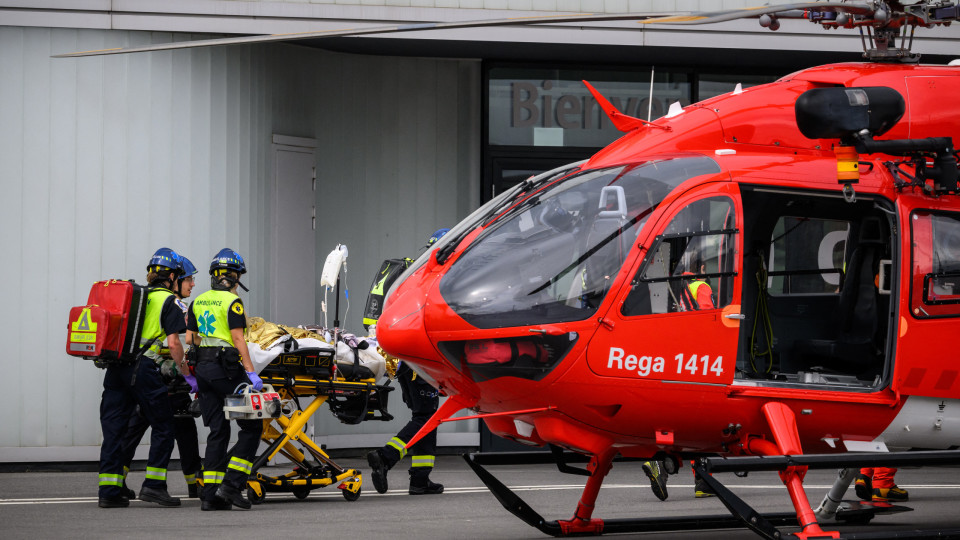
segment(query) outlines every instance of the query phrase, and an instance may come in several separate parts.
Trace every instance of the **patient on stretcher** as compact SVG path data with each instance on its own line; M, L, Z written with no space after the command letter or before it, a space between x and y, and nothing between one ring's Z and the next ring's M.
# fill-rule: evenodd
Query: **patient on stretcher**
M355 358L353 350L348 344L341 341L335 345L325 340L320 328L312 327L308 328L292 327L266 321L259 317L251 317L248 321L248 333L247 337L248 347L255 370L259 373L282 353L300 349L318 349L333 352L338 368L345 372L354 369L356 364L367 369L377 381L387 373L386 360L377 351L376 343L369 338L370 346L359 350L359 359Z

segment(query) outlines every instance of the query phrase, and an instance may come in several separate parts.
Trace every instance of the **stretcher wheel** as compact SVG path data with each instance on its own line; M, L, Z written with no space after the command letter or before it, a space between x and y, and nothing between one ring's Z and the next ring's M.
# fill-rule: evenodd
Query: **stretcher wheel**
M346 489L341 490L343 496L346 500L351 502L358 500L361 494L361 488L358 488L356 492L352 492Z
M262 503L265 499L266 495L266 491L263 485L261 483L261 494L259 494L251 487L247 487L247 497L249 501L253 504L258 505Z
M309 487L294 487L292 490L293 495L298 499L306 499L309 495L311 491Z

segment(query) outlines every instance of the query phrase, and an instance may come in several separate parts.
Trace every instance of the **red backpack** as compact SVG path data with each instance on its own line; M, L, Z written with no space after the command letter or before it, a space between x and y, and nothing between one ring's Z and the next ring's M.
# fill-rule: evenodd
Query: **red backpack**
M131 361L137 358L142 352L139 342L143 327L147 300L150 288L139 285L132 281L118 280L107 280L95 283L91 288L86 306L74 307L70 310L66 348L67 354L94 361L100 364Z

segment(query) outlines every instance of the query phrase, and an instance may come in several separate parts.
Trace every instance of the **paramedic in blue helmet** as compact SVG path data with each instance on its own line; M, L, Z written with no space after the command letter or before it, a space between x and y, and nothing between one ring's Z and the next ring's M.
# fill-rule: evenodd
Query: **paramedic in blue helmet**
M192 401L189 392L197 393L197 381L192 374L181 375L180 368L189 369L186 363L186 355L179 361L182 365L178 366L170 355L168 347L163 347L160 352L160 359L158 363L164 383L167 384L171 408L174 413L173 425L176 444L179 451L181 468L188 490L188 498L199 498L197 477L202 465L199 449L198 436L195 418L187 413ZM132 415L122 444L125 457L124 473L128 472L135 455L136 449L150 424L141 409ZM183 300L192 294L197 269L188 258L181 256L178 268L180 274L173 289L175 296L175 303L181 310L186 325L188 307ZM137 495L125 485L124 481L124 495L132 499Z
M202 471L202 462L199 451L199 439L195 417L191 415L182 415L174 417L174 428L176 441L180 456L181 470L188 488L188 496L192 498L199 498L197 475ZM182 257L183 271L174 291L177 296L176 302L182 311L186 322L188 315L188 306L184 301L191 296L195 283L195 276L199 271L187 257ZM192 400L189 394L181 392L170 395L172 404L175 411L187 411L190 407ZM191 393L197 393L198 389L197 381L187 363L186 354L178 368L185 368L192 374L184 377L185 381L190 387ZM190 340L185 338L187 349L193 346Z
M246 271L245 263L240 254L226 247L215 255L210 265L211 290L199 295L192 303L188 311L188 341L196 346L196 375L198 383L201 412L204 424L210 428L203 465L203 487L201 495L201 511L228 510L233 506L249 509L252 505L242 494L259 444L263 426L262 420L236 420L240 430L237 443L227 452L232 429L223 411L225 397L247 383L259 392L264 385L255 371L245 340L245 333L247 326L243 303L237 294L237 287L248 290L239 280Z
M106 370L100 412L103 441L101 449L99 471L99 508L116 508L129 506L129 497L123 491L126 462L122 444L131 416L138 404L152 429L151 440L145 478L139 493L140 500L166 506L180 506L181 499L169 496L166 480L168 463L174 446L173 414L157 361L164 343L169 349L171 357L179 366L184 354L179 337L186 329L182 311L177 307L172 289L179 275L180 255L168 248L160 248L151 258L147 267L147 283L152 288L148 294L143 327L140 341L142 352L133 362L109 365ZM190 375L185 369L180 373Z
M408 449L405 444L420 430L439 407L439 392L411 368L407 362L400 361L396 373L396 377L401 387L403 400L411 412L411 420L385 445L368 453L367 459L372 471L373 484L378 493L386 493L388 489L387 473L409 453L411 457L408 494L413 495L438 494L443 493L444 485L430 481L429 476L434 467L437 438L437 430L433 430ZM431 248L450 229L439 229L428 239L427 249Z

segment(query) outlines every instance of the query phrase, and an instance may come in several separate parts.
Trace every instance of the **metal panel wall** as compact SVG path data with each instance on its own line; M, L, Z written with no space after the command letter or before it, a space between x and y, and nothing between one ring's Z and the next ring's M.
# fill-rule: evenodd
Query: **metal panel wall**
M472 62L354 57L285 45L251 46L66 60L48 58L55 53L194 38L166 33L0 27L0 188L5 202L0 217L4 262L0 267L8 302L0 317L7 338L0 364L7 390L5 407L0 407L0 462L96 458L100 439L98 410L103 372L63 353L68 307L83 304L93 281L112 277L143 280L146 260L156 248L166 245L186 254L203 271L213 253L225 245L238 250L248 260L250 294L243 294L251 314L267 306L270 174L270 143L273 133L318 139L319 208L326 208L317 225L318 267L337 241L350 245L348 284L355 290L347 327L358 330L365 286L383 258L413 253L431 231L463 216L477 203L479 165L479 66ZM388 432L398 426L381 424L364 432ZM210 288L202 272L194 295ZM357 433L354 428L331 426L329 433Z

